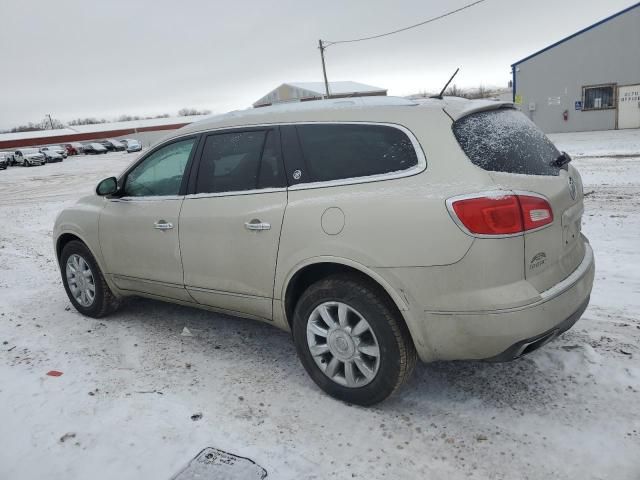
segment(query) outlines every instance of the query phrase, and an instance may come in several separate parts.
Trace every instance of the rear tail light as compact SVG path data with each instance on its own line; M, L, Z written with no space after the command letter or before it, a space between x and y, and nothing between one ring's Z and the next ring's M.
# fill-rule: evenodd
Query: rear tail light
M513 235L536 229L549 224L553 222L553 214L551 206L546 199L537 196L522 194L480 194L474 197L456 198L448 200L447 204L451 213L468 232L474 235L500 236Z

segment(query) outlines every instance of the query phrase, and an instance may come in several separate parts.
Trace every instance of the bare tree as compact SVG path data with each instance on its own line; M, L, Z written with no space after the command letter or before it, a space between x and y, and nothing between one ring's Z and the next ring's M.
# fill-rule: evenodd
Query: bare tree
M465 92L455 84L454 84L446 90L445 93L446 96L465 97Z
M69 122L68 125L71 126L89 125L96 124L106 123L106 119L99 119L91 117L86 117L88 118L81 118L75 119Z
M178 115L181 116L185 116L204 115L208 115L212 112L211 111L206 109L200 110L193 108L183 108L178 111Z

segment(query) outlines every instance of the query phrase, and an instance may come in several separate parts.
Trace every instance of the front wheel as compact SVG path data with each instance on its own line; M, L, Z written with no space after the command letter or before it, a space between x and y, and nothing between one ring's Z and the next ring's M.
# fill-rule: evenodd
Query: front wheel
M118 306L118 301L109 288L93 256L87 247L81 241L71 241L64 246L60 258L60 264L63 283L68 296L75 308L82 314L95 318L100 318L116 310Z
M415 365L417 357L413 343L402 317L383 291L374 283L352 275L335 275L315 283L304 292L296 305L293 322L293 334L298 355L305 369L318 386L331 396L349 403L367 406L383 401L402 385L409 377Z

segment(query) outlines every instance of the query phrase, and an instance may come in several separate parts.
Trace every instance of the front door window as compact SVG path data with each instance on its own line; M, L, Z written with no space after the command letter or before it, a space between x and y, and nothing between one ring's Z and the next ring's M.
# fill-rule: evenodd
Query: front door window
M167 145L154 152L128 174L125 182L124 195L130 197L153 196L174 196L179 194L180 188L186 166L196 141L195 137Z

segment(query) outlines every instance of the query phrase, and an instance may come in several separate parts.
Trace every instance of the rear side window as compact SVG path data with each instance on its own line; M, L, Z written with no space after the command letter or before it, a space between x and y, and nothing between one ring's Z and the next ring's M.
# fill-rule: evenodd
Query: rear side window
M326 124L296 126L306 166L313 181L326 181L362 177L406 170L418 164L418 158L412 142L405 133L397 128L382 125Z
M284 186L284 173L279 150L279 145L276 131L261 131L233 132L210 135L206 140L202 154L197 178L196 193L216 193L252 190L261 188L280 187Z
M456 121L453 125L453 132L460 145L473 164L485 170L499 172L534 175L558 175L560 168L550 165L561 154L553 144L536 125L520 112L512 109L500 109L471 114Z

